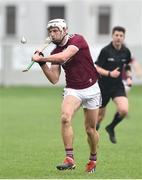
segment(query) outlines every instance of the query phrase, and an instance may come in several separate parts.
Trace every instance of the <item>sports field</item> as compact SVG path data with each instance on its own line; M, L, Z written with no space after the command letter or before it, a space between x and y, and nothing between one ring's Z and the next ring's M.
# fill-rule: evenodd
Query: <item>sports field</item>
M85 165L88 161L89 151L86 139L86 135L84 130L82 109L79 110L73 120L73 125L75 133L74 150L76 162L77 166L75 170L69 171L60 171L56 170L56 165L64 160L64 149L60 134L60 106L62 99L62 88L54 88L45 87L43 88L27 87L0 88L0 178L3 179L25 179L23 178L34 179L142 179L142 86L132 87L132 90L129 95L130 105L130 112L128 117L117 128L117 144L112 144L109 140L107 135L104 129L107 123L111 121L115 109L112 103L109 104L105 120L100 129L100 140L98 152L98 163L96 173L88 174L84 172Z

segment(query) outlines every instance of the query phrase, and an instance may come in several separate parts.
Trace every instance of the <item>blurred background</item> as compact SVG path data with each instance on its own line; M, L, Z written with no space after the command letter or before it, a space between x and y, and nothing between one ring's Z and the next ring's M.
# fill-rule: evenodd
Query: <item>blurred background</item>
M111 31L113 27L117 25L124 26L126 29L126 43L132 52L133 56L139 63L142 67L142 40L141 36L142 32L142 0L70 0L0 0L0 86L23 85L42 86L51 85L43 75L37 64L34 65L29 72L23 74L22 70L30 63L33 52L44 43L47 36L46 26L48 21L54 18L63 18L67 21L69 29L69 33L78 33L84 35L89 44L94 62L95 61L99 52L102 47L111 41ZM134 74L134 83L138 84L142 84L142 78L136 78ZM60 80L57 85L64 85L64 74L62 73ZM23 36L27 39L27 43L23 45L20 41ZM48 49L43 52L46 54L54 47L52 45Z

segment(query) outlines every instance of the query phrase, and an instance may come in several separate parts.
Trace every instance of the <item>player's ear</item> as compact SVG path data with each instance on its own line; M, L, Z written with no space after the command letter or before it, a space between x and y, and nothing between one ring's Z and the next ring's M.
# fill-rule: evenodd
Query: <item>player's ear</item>
M64 27L63 30L67 35L68 32L68 27Z

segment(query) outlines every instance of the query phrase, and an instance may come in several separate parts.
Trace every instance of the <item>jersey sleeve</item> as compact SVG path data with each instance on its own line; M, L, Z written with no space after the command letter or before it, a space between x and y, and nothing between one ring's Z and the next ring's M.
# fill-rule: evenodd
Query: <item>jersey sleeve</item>
M95 63L97 65L101 67L103 67L103 66L105 63L107 58L107 54L104 48L103 48L100 53Z
M79 35L75 35L69 43L69 45L74 45L75 46L79 49L81 49L87 47L87 43L83 37L84 36Z

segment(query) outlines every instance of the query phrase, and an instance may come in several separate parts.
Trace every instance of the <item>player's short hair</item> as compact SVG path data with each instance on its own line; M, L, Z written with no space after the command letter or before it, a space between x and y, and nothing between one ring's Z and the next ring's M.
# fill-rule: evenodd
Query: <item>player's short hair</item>
M124 35L126 31L124 27L120 26L115 26L114 28L113 26L112 33L113 35L115 31L120 31L124 33Z

